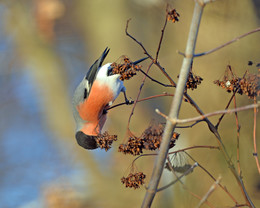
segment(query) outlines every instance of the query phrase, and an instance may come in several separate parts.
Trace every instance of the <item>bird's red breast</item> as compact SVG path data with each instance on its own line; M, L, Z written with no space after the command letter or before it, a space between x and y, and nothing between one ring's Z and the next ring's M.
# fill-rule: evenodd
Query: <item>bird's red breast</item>
M113 101L114 96L112 90L108 89L110 88L104 84L100 84L97 80L93 83L90 93L88 97L84 102L80 103L77 107L77 109L81 118L86 121L86 123L81 131L88 135L97 135L100 133L103 126L106 120L106 114L104 114L104 111L106 107L107 107L109 102Z

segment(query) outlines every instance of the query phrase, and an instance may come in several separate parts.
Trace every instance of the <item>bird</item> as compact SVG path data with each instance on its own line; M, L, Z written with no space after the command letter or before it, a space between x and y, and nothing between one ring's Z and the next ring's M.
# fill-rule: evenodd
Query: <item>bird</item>
M73 97L72 102L73 110L73 114L76 125L76 133L75 135L78 145L88 150L92 150L98 148L96 140L102 129L106 121L107 117L107 110L112 104L122 91L124 95L125 103L128 104L132 104L132 102L127 99L126 93L126 89L124 85L123 81L120 80L120 74L114 74L113 71L112 63L109 63L102 65L104 61L110 50L111 49L106 48L102 54L94 63L87 72L83 79L76 88ZM138 64L149 57L147 57L134 62L134 64Z

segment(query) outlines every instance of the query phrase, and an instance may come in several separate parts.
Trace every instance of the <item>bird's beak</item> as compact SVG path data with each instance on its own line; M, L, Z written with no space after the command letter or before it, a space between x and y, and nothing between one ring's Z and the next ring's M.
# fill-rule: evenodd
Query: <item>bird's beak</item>
M148 59L148 57L144 57L146 58L143 58L132 63L135 65L138 64L147 59Z

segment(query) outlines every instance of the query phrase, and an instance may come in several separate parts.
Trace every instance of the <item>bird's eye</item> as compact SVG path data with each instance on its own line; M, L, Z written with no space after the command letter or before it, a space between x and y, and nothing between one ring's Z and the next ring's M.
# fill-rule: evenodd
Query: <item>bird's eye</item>
M109 76L113 75L113 68L111 67L109 67L107 72L107 76Z

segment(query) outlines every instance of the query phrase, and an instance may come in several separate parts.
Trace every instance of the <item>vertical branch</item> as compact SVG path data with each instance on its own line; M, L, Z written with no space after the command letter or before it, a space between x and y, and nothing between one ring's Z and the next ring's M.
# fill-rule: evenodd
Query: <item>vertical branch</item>
M255 157L257 168L260 175L260 168L257 152L256 137L256 120L257 112L257 108L254 108L254 122L253 135L254 151L253 156ZM256 96L254 99L254 103L256 104L257 103Z
M185 88L188 75L193 58L197 37L199 27L202 13L203 11L204 5L201 5L197 2L195 2L195 6L188 39L186 48L185 55L182 66L180 71L180 75L177 86L175 96L174 96L169 115L170 118L177 118L178 116ZM157 189L162 173L164 165L167 155L169 147L170 140L176 125L167 120L159 153L155 161L155 162L151 178L143 201L142 208L151 207L152 203L156 193Z
M240 143L240 127L238 119L238 114L239 113L235 112L235 117L237 129L237 164L238 174L241 175L240 160L240 155L239 151ZM237 108L236 102L236 98L234 95L234 108Z

